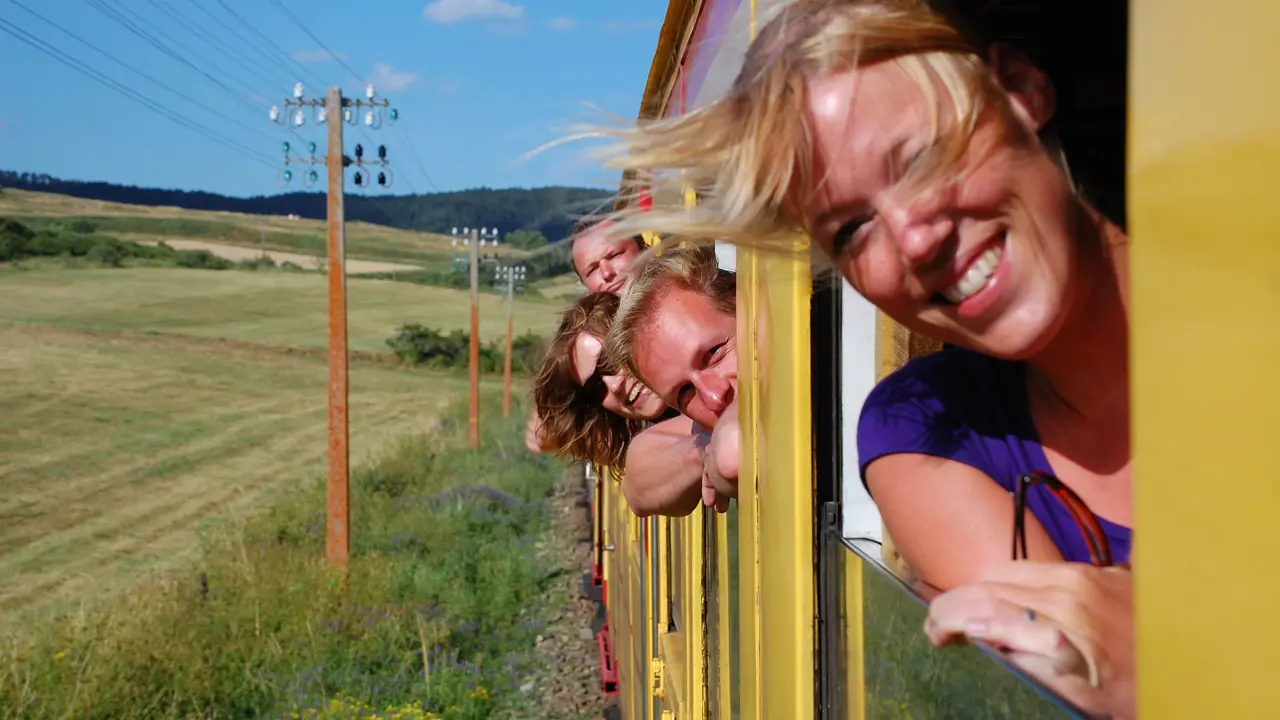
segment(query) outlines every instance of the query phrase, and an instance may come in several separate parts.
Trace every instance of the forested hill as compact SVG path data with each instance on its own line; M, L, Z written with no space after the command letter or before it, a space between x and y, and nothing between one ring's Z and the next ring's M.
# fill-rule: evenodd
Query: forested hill
M497 227L503 234L519 229L538 230L552 242L566 237L575 218L605 206L612 192L602 189L562 187L546 187L531 189L498 189L480 188L453 192L398 196L364 196L350 187L345 201L347 219L364 221L398 228L449 233L452 227ZM326 210L324 194L315 192L237 198L206 192L134 187L101 182L65 181L42 174L0 171L0 186L136 205L179 207L189 209L277 215L295 214L305 218L324 219Z

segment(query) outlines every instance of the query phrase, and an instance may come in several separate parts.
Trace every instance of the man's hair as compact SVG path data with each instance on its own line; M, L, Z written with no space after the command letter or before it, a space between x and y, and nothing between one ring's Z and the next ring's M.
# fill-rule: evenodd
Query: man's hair
M736 314L736 274L719 268L713 247L705 245L670 249L650 259L632 275L623 291L618 309L605 342L605 354L609 363L643 380L636 367L634 349L638 338L649 332L655 309L659 301L675 289L687 290L704 296L711 300L717 312L732 315Z
M590 397L580 383L579 369L574 367L573 352L576 339L584 332L603 341L612 324L620 299L611 293L598 292L583 296L563 312L561 322L535 378L533 394L536 410L541 422L539 437L545 444L554 447L557 455L586 459L596 464L619 468L624 464L626 449L630 441L645 425L643 421L627 419L604 408L598 398ZM602 351L598 366L608 361Z

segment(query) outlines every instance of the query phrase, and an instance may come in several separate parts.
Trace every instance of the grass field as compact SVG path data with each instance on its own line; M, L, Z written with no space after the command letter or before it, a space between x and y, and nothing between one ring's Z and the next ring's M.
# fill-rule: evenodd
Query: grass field
M203 520L260 504L262 493L324 469L326 406L324 360L182 338L113 339L56 328L6 325L0 333L0 408L0 526L0 617L20 608L39 608L126 581L134 568L166 563L185 554ZM360 458L404 433L424 430L435 421L442 406L462 393L465 377L356 365L352 370L350 394L353 458Z
M95 331L163 332L301 347L323 347L327 341L327 279L319 275L272 272L212 271L163 268L0 270L0 321L44 324ZM377 280L348 279L349 345L356 350L387 351L385 342L400 324L415 322L444 330L469 327L469 294L452 289ZM562 302L526 294L516 302L515 333L531 331L547 338L553 333ZM506 336L505 298L488 292L480 293L480 336L483 343Z
M0 216L38 223L37 218L63 219L82 218L90 220L103 233L142 242L178 237L193 238L257 248L265 241L266 249L297 252L313 256L323 251L327 227L324 221L271 216L131 205L52 194L6 189L0 196ZM402 262L417 265L447 263L453 249L449 235L410 231L358 222L347 222L346 227L347 254L350 258ZM501 257L522 258L526 253L515 248L500 246L497 251Z
M534 719L552 716L522 687L540 671L533 648L550 612L543 593L562 571L537 562L537 548L547 533L550 511L545 498L559 474L554 460L522 451L522 413L500 418L493 389L483 396L483 445L478 453L466 446L465 402L451 404L434 431L407 435L370 462L352 469L351 568L345 582L324 563L324 482L319 476L299 477L261 515L202 534L200 556L110 598L95 597L81 610L56 620L35 619L13 633L0 633L0 720L258 718L446 720Z

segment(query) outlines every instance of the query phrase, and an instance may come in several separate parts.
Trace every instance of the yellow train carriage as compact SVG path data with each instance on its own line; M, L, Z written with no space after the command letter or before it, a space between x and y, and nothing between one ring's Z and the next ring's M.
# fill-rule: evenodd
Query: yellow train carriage
M1069 53L1074 62L1061 99L1070 111L1067 149L1104 211L1127 220L1133 244L1133 319L1130 333L1136 463L1135 510L1141 538L1135 551L1139 712L1146 718L1280 717L1280 687L1267 676L1280 627L1270 609L1278 584L1268 566L1277 544L1265 518L1278 492L1280 405L1280 324L1270 315L1280 297L1280 205L1270 195L1280 184L1280 104L1272 89L1280 55L1271 33L1280 26L1280 3L1226 0L1208 4L1189 0L974 0L958 3L1023 39ZM893 325L847 287L804 263L723 247L719 256L739 277L739 410L743 433L740 498L726 516L700 510L685 518L636 518L607 468L594 486L599 577L607 599L607 623L600 635L603 678L624 718L1020 718L1078 716L1071 707L982 649L931 649L921 631L925 604L907 589L873 503L858 480L853 434L861 401L878 379L933 344ZM725 91L756 31L780 3L770 0L671 0L642 102L641 117L660 117L694 108Z

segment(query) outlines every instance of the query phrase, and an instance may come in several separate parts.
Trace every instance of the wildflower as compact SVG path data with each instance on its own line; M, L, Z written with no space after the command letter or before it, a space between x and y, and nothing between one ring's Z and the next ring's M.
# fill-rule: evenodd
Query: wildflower
M65 651L58 651L54 656L54 660L61 660L66 658L67 654Z

